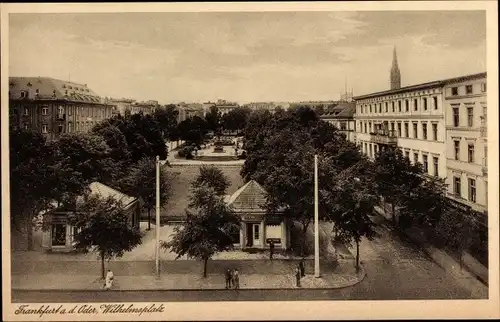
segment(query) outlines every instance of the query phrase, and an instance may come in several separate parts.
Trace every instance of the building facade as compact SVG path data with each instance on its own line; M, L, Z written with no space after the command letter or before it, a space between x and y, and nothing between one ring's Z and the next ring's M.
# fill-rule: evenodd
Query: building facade
M79 84L46 77L9 77L9 111L10 121L13 126L36 131L43 134L47 139L52 140L64 133L81 132L88 132L98 123L112 116L114 107L106 102L86 85Z
M320 116L321 119L335 126L342 133L346 136L346 139L356 144L356 123L354 117L356 107L354 102L340 102L339 104L329 108Z
M127 113L132 111L132 106L136 101L132 99L122 98L106 98L105 100L108 104L116 106L114 110L115 114L118 114L123 116Z
M273 214L267 214L264 206L266 201L266 192L256 181L251 180L239 189L232 195L226 197L226 202L241 219L240 231L235 232L234 239L234 244L235 248L244 249L249 249L253 248L260 249L265 249L269 248L270 241L274 242L276 249L281 249L285 250L290 248L290 231L287 219L283 215L283 213L279 211Z
M488 151L487 142L487 77L486 73L472 75L451 79L444 81L444 104L446 120L447 183L449 196L479 212L486 212L488 203L488 183L487 160Z
M445 142L446 138L443 101L443 91L441 82L431 82L356 97L356 142L364 153L373 159L378 151L388 146L398 146L413 163L420 162L423 166L426 174L446 177L446 149Z

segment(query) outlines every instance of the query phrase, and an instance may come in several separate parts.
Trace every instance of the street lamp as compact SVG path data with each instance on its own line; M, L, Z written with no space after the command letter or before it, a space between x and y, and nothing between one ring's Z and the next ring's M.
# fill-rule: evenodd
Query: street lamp
M314 222L315 234L314 232L315 240L314 246L315 250L315 277L318 278L320 277L319 254L319 222L318 199L318 157L315 153L314 160L314 178L315 182L314 191Z

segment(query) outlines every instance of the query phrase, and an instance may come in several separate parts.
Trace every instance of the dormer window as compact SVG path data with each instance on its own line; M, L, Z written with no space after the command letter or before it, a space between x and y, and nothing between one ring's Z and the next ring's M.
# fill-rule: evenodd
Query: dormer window
M65 94L67 97L68 93L68 90L65 90Z
M26 92L25 91L21 91L20 96L21 94L21 98L25 98L26 96Z
M65 86L63 83L62 88L66 88L66 84Z
M31 82L28 82L27 85L29 87L33 86L32 85Z
M36 94L39 94L39 89L36 89Z

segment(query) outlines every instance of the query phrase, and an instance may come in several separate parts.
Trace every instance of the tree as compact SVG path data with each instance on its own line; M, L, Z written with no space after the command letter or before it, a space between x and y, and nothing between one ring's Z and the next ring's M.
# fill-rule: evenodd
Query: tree
M76 227L78 232L74 236L75 248L84 252L94 251L98 253L101 260L101 278L105 278L104 260L116 257L121 257L125 251L129 251L141 243L142 236L139 230L132 227L128 219L128 215L120 202L112 198L103 199L96 195L87 195L84 202L78 205L77 210L69 218L71 223Z
M163 107L156 108L153 114L154 119L158 124L161 129L164 133L164 137L169 139L171 141L176 141L178 137L177 130L177 124L178 124L177 120L179 112L174 104L170 104Z
M194 116L183 121L179 123L178 128L179 135L181 139L189 143L192 143L200 146L204 139L204 137L207 132L207 125L205 121L198 116Z
M202 185L206 185L209 187L213 188L218 195L224 195L226 191L230 184L228 177L222 172L222 170L212 165L206 166L208 165L202 165L199 170L199 174L196 178L191 184L193 190L194 189Z
M347 245L356 244L356 268L359 269L359 247L362 237L372 240L375 235L375 231L373 230L374 224L369 217L374 214L374 208L377 202L377 198L373 193L372 189L370 189L371 183L366 177L356 178L339 182L336 195L336 209L334 217L334 232L337 239Z
M206 185L202 185L193 189L190 204L196 209L193 211L186 209L186 219L182 226L174 228L174 234L171 241L167 242L163 241L160 246L166 250L170 249L177 254L177 258L186 255L190 258L194 258L203 261L203 277L207 277L207 264L209 259L213 257L216 253L233 249L233 240L230 233L240 228L239 219L225 202L222 196L218 195L214 189Z
M131 169L128 176L120 183L122 190L126 193L137 197L140 199L142 209L146 210L148 215L148 230L151 230L151 212L156 206L156 161L151 158L143 158L134 166ZM172 192L171 179L167 172L162 168L160 168L160 198L161 206L165 206L167 204ZM157 228L160 223L156 223Z
M72 133L62 135L59 139L51 142L52 155L54 162L49 169L54 173L57 184L51 188L56 192L58 202L63 204L68 203L72 204L77 196L82 195L87 186L93 181L97 181L105 183L111 182L115 177L115 166L111 156L111 150L102 136L88 133Z
M225 130L233 131L242 130L245 128L248 119L251 112L250 108L242 107L237 107L222 116L222 125Z
M216 105L213 106L211 106L209 111L205 116L205 121L207 125L207 129L211 131L214 131L214 133L218 133L221 120L221 114Z
M54 174L51 170L52 166L51 150L42 134L36 132L11 128L9 136L10 140L10 212L12 228L20 230L23 225L26 232L28 250L33 250L33 218L42 211L47 210L51 207L51 200L55 197L53 187L57 185Z
M115 177L113 181L118 178L123 177L125 169L129 166L130 162L131 155L127 141L125 135L121 132L119 128L112 124L108 123L98 127L94 127L93 132L94 133L103 137L106 143L110 149L109 157L113 160L115 170L116 170ZM113 182L108 182L106 183L110 184Z

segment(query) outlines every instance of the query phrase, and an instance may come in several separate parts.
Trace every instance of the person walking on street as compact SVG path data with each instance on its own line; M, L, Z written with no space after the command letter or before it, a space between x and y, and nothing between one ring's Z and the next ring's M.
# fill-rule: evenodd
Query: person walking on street
M270 260L274 259L273 258L274 248L274 243L272 239L270 242Z
M233 272L232 276L233 278L233 282L232 280L233 286L235 289L239 289L239 273L237 269L234 269Z
M110 290L112 286L114 278L114 274L113 273L109 268L105 278L105 282L104 289L106 290Z
M299 263L299 270L300 268L301 277L305 277L305 266L304 261L302 258Z
M298 266L295 270L296 284L297 287L301 287L301 273L299 268Z
M231 288L231 281L232 277L231 270L228 268L225 272L225 288L227 289Z

